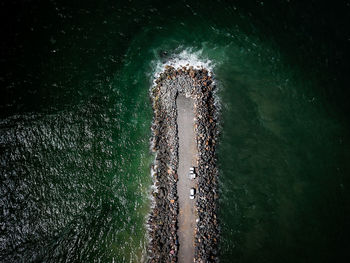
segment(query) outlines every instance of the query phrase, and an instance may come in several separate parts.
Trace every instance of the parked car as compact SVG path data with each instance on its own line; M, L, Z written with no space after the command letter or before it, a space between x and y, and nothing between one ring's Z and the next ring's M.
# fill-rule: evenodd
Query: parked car
M189 176L190 179L195 179L196 178L196 174L195 169L194 167L190 167L190 171Z
M190 199L194 199L195 197L195 191L196 193L195 188L191 188L190 191Z

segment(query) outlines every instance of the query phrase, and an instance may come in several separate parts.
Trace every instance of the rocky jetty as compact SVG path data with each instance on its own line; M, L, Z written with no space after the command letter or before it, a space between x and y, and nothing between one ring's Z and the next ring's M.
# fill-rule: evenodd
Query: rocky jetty
M149 254L149 262L177 262L178 245L177 226L177 216L179 211L176 185L177 181L178 155L177 115L176 98L180 93L194 100L195 116L195 131L198 150L198 163L197 167L198 181L195 207L196 211L195 246L194 262L218 262L218 240L217 199L218 171L216 165L216 145L218 133L217 124L217 112L213 92L215 88L212 78L206 69L183 68L166 67L160 75L151 91L151 97L154 116L152 127L151 149L156 155L152 170L154 184L152 209L148 221L150 242L148 250Z

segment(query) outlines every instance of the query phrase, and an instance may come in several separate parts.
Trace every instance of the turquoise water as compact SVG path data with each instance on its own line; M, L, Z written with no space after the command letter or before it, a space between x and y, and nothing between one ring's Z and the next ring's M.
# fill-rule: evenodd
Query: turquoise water
M220 186L221 262L332 262L346 255L349 208L349 136L346 97L343 86L345 67L339 56L348 52L340 36L348 32L340 26L345 10L342 6L302 5L281 0L273 5L262 2L239 2L235 5L218 1L169 3L141 2L84 3L80 5L52 1L45 4L24 3L21 7L15 5L8 20L13 24L12 31L3 30L7 37L2 61L6 66L0 80L5 89L1 105L0 140L1 153L0 220L0 261L9 262L139 262L145 259L147 242L145 221L149 210L150 168L153 156L148 152L152 111L148 93L154 75L163 61L189 56L192 61L207 63L214 72L218 87L217 98L220 103L221 142L218 151L218 161L220 169ZM326 14L330 9L339 15L337 19ZM330 33L325 39L320 31Z

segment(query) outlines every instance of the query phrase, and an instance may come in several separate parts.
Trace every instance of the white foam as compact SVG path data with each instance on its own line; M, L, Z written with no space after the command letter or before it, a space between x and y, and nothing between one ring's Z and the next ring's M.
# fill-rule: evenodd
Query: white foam
M191 66L196 69L204 68L208 70L208 75L212 75L214 64L210 59L204 57L202 53L203 53L202 50L196 51L194 51L190 48L184 50L180 53L172 56L169 60L165 62L157 61L156 65L155 66L155 71L153 75L154 78L153 83L158 78L160 74L164 71L166 66L171 66L177 69L185 67L183 68L189 69Z

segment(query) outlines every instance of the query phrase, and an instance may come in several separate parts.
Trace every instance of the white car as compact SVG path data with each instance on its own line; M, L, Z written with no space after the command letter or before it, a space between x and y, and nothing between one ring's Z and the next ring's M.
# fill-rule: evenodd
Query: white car
M195 179L196 177L195 168L194 167L190 167L190 171L189 176L190 179Z
M194 199L195 197L195 188L191 188L190 191L190 199Z

